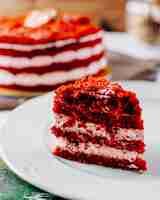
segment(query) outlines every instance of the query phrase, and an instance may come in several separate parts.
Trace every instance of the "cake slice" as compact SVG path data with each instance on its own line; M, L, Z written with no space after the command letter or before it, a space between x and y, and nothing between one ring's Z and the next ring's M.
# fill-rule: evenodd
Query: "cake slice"
M145 149L144 140L144 135L143 133L144 129L139 102L134 92L124 90L119 84L110 82L103 78L89 77L68 85L62 86L56 90L53 102L53 106L54 122L52 126L51 131L56 140L56 144L53 148L53 154L70 160L78 161L84 163L101 165L115 168L128 169L139 171L144 171L147 169L143 154Z

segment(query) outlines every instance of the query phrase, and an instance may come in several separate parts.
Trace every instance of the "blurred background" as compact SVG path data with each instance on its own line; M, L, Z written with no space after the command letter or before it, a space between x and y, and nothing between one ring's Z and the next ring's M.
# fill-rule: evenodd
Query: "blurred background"
M160 62L158 55L160 51L160 47L158 47L158 43L160 43L160 30L159 26L160 22L160 1L158 0L135 0L129 0L131 1L123 0L62 0L6 0L1 3L0 10L1 15L11 15L15 14L19 15L25 12L36 8L53 7L62 11L68 12L79 13L85 15L89 15L95 23L101 26L104 30L109 32L105 38L105 44L108 50L109 63L112 69L113 73L113 79L118 80L122 79L159 80L159 68L157 67Z
M111 0L113 1L107 0L56 0L5 0L1 5L0 9L0 13L6 15L6 10L8 14L8 15L19 14L31 9L36 8L52 7L57 8L60 10L68 12L80 13L82 14L91 16L94 22L96 22L101 25L110 30L119 31L124 31L125 27L124 17L126 0Z

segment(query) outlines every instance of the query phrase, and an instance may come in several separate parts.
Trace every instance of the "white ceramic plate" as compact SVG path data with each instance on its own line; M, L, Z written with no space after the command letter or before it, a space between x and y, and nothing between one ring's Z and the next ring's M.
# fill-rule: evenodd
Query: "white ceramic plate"
M108 199L113 200L121 199L125 200L140 199L160 199L160 131L159 127L160 121L159 115L160 107L160 85L144 82L124 82L123 85L127 88L138 91L144 108L145 130L145 138L147 146L147 150L145 156L149 164L149 169L147 173L143 174L139 174L132 172L90 165L86 165L64 160L53 156L50 151L48 144L49 133L48 129L51 121L50 108L52 95L45 96L29 101L10 114L8 121L0 132L1 155L4 160L11 169L14 172L23 179L36 186L51 193L59 195L71 199L104 200Z

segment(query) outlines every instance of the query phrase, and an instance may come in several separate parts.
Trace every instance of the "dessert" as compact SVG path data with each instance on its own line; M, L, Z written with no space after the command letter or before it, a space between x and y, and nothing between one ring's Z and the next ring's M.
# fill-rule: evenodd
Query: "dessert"
M53 154L66 159L77 161L84 163L101 165L116 168L128 169L136 171L144 171L147 169L143 154L145 150L143 129L144 130L139 102L134 92L124 90L118 83L112 83L101 77L90 77L68 85L59 87L55 92L53 103L53 109L54 121L52 125L51 130L53 141L56 141L53 146Z
M35 10L29 13L25 16L17 17L1 17L0 20L0 94L4 95L27 96L35 96L52 90L62 84L79 79L88 75L108 74L108 70L106 61L105 52L102 39L102 30L91 23L89 18L77 15L62 14L52 9L46 9L42 10Z

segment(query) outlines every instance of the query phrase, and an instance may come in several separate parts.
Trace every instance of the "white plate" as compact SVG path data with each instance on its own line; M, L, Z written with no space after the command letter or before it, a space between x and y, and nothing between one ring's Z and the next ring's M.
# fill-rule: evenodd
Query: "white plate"
M106 34L105 32L104 39L106 48L111 51L125 55L127 55L137 59L141 59L145 61L155 60L156 61L160 62L160 58L159 54L160 50L160 46L158 46L148 45L142 42L137 41L134 37L127 33L111 33L107 32Z
M136 89L140 95L144 109L145 127L145 136L147 147L147 151L145 156L149 163L149 169L147 173L141 175L136 173L91 165L86 165L64 160L53 156L50 152L48 144L48 138L49 134L48 130L51 120L50 109L51 99L51 95L45 96L29 101L10 114L9 119L1 131L0 135L1 153L3 159L11 169L13 171L23 179L36 186L51 193L59 195L68 198L74 199L101 200L105 199L114 200L121 199L125 200L140 199L159 199L160 195L160 139L159 126L160 122L159 118L160 104L160 85L155 83L156 84L141 82L126 82L122 84L133 90Z

